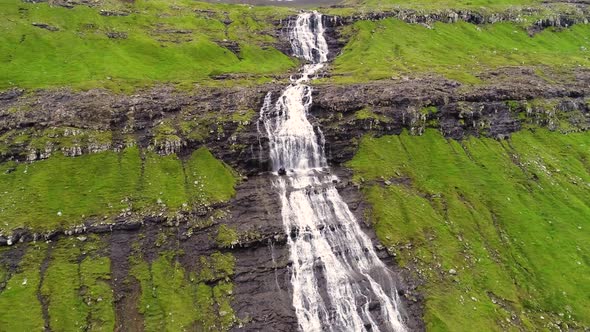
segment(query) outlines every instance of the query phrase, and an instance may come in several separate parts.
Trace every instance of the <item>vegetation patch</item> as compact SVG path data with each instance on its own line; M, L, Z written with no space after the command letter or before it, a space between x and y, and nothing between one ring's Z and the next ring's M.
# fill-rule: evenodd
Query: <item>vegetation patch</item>
M17 270L10 278L7 282L6 287L0 293L0 326L3 330L10 331L42 331L45 325L40 302L37 295L41 277L39 271L42 262L46 255L47 246L44 244L29 244L20 265Z
M173 5L166 1L103 1L92 7L80 5L69 8L42 3L29 3L18 0L10 0L0 3L0 65L0 90L13 87L34 88L44 88L60 86L71 86L84 89L102 87L120 91L129 91L158 82L167 82L183 85L210 82L212 76L227 74L272 75L285 72L295 66L294 61L272 46L275 42L273 21L290 15L289 9L200 3L186 0L175 1ZM219 41L231 41L240 45L239 55L220 45ZM33 23L45 24L57 30L41 29ZM125 15L104 15L105 12L125 13Z
M201 269L197 274L185 270L177 260L179 253L164 252L155 261L149 263L136 256L132 260L133 267L131 273L140 283L142 292L138 310L144 317L146 331L179 331L193 329L201 331L227 331L235 324L236 320L234 312L230 304L232 297L233 286L228 278L233 275L235 260L231 254L214 253L209 257L200 257Z
M58 151L64 155L75 156L85 153L92 153L99 152L111 149L112 145L112 131L105 131L82 129L71 127L54 127L56 128L41 129L37 130L32 128L8 130L0 136L0 158L7 159L17 155L20 159L34 160L37 159L46 159L54 153Z
M20 227L26 227L38 231L48 230L76 225L87 219L105 219L117 214L130 212L142 214L164 210L171 211L186 210L226 200L233 196L237 181L235 173L227 166L216 158L205 148L197 149L185 163L175 155L161 156L148 150L143 158L138 147L130 147L119 153L109 151L72 158L57 154L48 159L29 164L9 162L0 164L0 229L7 231Z
M96 238L87 239L67 238L57 242L52 246L50 262L45 273L44 280L40 290L41 294L47 299L50 329L60 331L70 331L90 329L94 331L113 331L114 324L113 294L109 283L110 275L110 258L99 255L100 244Z
M234 229L224 224L222 224L218 229L216 239L218 245L223 248L229 248L234 246L239 243L239 237L238 232Z
M466 83L479 83L478 73L488 70L510 66L542 66L563 72L574 68L590 66L590 26L580 24L564 30L547 29L531 37L524 28L513 23L499 23L481 26L461 22L452 24L436 23L430 28L416 24L409 24L393 18L377 21L360 21L349 27L345 34L349 40L341 55L336 58L333 65L334 82L360 82L401 77L407 75L434 73Z
M365 119L375 120L383 122L390 122L390 119L383 115L375 113L372 109L367 107L355 112L355 118L358 120L367 120Z
M486 330L584 329L589 327L590 260L588 222L590 211L590 137L585 133L560 134L541 129L517 132L509 140L499 141L483 138L470 138L463 141L447 140L436 131L428 129L422 137L410 136L406 133L399 136L365 137L361 142L359 152L348 165L354 169L356 181L364 180L364 192L372 207L371 215L378 237L403 267L409 267L426 282L422 289L426 296L426 321L428 329L437 331Z

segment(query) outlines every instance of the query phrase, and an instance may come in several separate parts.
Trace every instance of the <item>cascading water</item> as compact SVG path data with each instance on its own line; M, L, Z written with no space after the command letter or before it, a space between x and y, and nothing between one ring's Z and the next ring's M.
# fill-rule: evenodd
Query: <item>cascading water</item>
M323 149L323 137L319 128L314 128L307 118L307 112L312 102L311 87L305 84L327 61L328 48L323 33L322 16L315 11L299 14L289 31L294 55L311 63L304 65L300 79L294 79L273 105L270 92L266 97L260 112L260 120L269 139L272 167L277 176L273 184L279 192L282 204L282 217L288 237L292 267L293 302L301 331L406 331L398 310L397 293L390 272L377 256L368 237L360 228L354 216L335 188L338 178L329 172Z

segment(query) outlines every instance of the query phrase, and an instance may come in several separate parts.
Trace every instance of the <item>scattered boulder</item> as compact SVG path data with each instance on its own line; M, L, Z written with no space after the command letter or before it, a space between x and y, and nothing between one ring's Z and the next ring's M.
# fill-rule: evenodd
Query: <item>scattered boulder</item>
M128 38L128 34L125 32L107 32L106 34L108 38L115 39L126 39Z
M119 11L113 11L105 10L101 10L100 13L101 16L128 16L129 14L129 12Z
M32 25L36 27L44 29L49 31L56 32L54 31L59 31L59 28L56 27L45 23L33 22Z

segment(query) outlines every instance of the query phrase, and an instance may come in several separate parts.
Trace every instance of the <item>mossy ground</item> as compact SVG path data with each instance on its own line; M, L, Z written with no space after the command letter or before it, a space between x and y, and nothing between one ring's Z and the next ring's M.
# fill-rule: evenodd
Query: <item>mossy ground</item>
M43 231L76 225L87 219L109 217L125 211L141 213L145 210L165 209L169 211L186 210L196 207L226 200L234 195L234 186L237 182L236 176L230 168L217 159L205 148L197 149L185 162L175 155L161 156L149 151L142 151L136 147L130 147L119 153L111 152L104 152L72 158L57 154L47 160L30 163L13 164L9 162L0 164L0 229L7 231L20 227L24 227L39 231Z
M332 68L334 82L364 82L374 80L397 78L406 75L423 75L432 73L467 83L481 83L477 75L488 70L512 66L526 66L536 68L541 72L548 69L566 73L574 68L590 66L590 26L582 24L563 30L547 29L530 37L525 28L514 23L501 23L479 26L462 22L450 24L436 22L431 29L417 24L410 24L394 19L375 21L360 21L350 27L347 33L349 40L341 55L336 58Z
M427 130L424 136L417 137L406 134L363 139L358 153L349 164L355 171L356 181L365 183L364 192L372 207L370 214L379 238L397 258L401 266L411 266L426 282L422 289L426 297L426 324L430 331L510 330L515 329L534 330L564 328L582 329L589 326L590 309L590 252L586 244L590 242L588 217L590 213L590 137L585 133L565 135L538 129L516 133L510 140L500 141L483 138L470 138L463 141L446 140L436 130ZM391 186L383 185L384 180L391 181Z
M40 288L40 294L47 299L50 329L58 331L89 330L96 331L112 331L114 327L113 293L110 286L110 259L102 255L100 251L104 249L104 243L95 236L88 241L82 242L76 238L65 239L54 244L49 252L50 260L44 275L43 283Z
M22 262L15 273L7 276L5 288L0 293L0 326L3 331L43 331L44 323L41 306L37 296L38 290L40 286L40 266L46 256L47 245L43 244L30 245L22 259Z
M231 254L213 253L210 257L201 256L199 271L195 272L186 271L178 261L178 252L164 252L154 261L149 263L141 259L141 253L136 253L133 263L131 274L141 285L142 294L138 308L144 319L144 326L146 331L176 331L195 330L204 331L226 331L237 321L230 305L233 286L229 278L233 275L235 260Z
M17 0L0 1L0 90L13 87L40 88L67 86L84 89L98 87L104 87L120 91L129 91L158 83L167 82L183 86L208 82L212 76L229 73L246 74L261 76L283 73L295 66L294 61L272 46L277 41L271 36L274 30L273 21L288 16L290 9L213 4L179 0L172 3L165 1L102 1L94 6L77 5L73 8L66 8L45 3L28 3ZM100 16L100 10L129 14L126 16ZM34 27L32 23L44 23L60 30L55 31ZM229 42L239 46L239 53L235 54L223 44ZM124 36L124 38L109 38L113 36Z
M43 316L41 300L46 303L49 329L57 331L112 331L114 327L113 293L110 286L110 259L103 254L105 243L94 235L83 241L75 238L65 239L56 243L46 244L28 244L20 264L9 278L6 288L0 292L0 331L42 331L45 324Z
M115 331L115 299L128 296L136 300L135 306L140 314L140 326L146 331L226 331L238 322L231 305L233 290L232 278L234 273L235 259L230 253L215 252L195 258L198 263L195 270L187 270L178 260L183 251L162 249L152 261L136 249L129 258L130 272L122 282L139 284L139 294L136 299L132 294L115 294L112 285L108 242L102 237L94 236L62 238L55 242L38 244L34 243L16 245L24 246L25 254L15 270L10 270L8 265L0 262L2 288L0 294L0 331L41 331L46 323L51 331ZM4 255L10 248L0 252ZM132 317L119 317L124 320Z

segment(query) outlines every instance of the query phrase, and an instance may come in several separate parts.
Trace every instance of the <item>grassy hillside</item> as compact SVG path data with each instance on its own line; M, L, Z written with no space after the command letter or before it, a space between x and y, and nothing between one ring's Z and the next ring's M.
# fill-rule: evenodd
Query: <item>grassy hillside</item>
M297 12L284 7L260 7L256 6L211 4L182 0L172 2L139 0L132 2L105 0L94 6L79 5L67 8L50 3L26 3L19 0L4 0L0 5L0 90L13 87L40 88L67 86L84 89L98 87L127 91L159 83L171 83L183 87L191 87L195 84L249 84L270 80L273 75L286 73L296 67L296 62L276 49L276 22ZM560 32L547 30L531 39L522 27L512 24L497 24L481 27L465 24L437 24L431 29L394 20L375 22L361 21L344 31L349 41L343 54L336 60L333 71L338 82L354 82L389 78L403 75L433 72L466 82L478 82L477 72L504 66L545 66L558 70L568 70L574 67L589 65L589 26L582 25ZM396 5L405 8L419 7L427 11L451 8L473 7L479 11L507 10L508 5L538 5L537 0L507 1L474 1L404 2L393 0L383 3L362 2L371 10ZM219 82L212 78L231 73L233 80ZM332 11L344 13L363 5L350 3L358 7L340 8ZM535 17L520 18L530 24Z
M358 153L349 164L355 171L355 180L363 183L365 196L373 206L370 214L379 238L403 266L412 266L426 282L423 287L426 298L426 323L430 331L538 330L562 328L579 330L590 326L590 249L589 216L590 210L590 136L584 133L564 135L540 129L516 133L510 140L498 141L482 138L471 138L464 141L446 140L435 130L427 130L424 136L418 137L406 135L363 139Z
M341 55L334 61L333 68L334 80L338 82L355 82L394 78L406 75L413 76L433 73L468 83L480 83L477 74L495 68L511 66L527 66L542 71L547 69L566 73L574 68L590 66L590 25L576 25L571 28L561 30L547 29L531 37L524 28L513 23L501 23L490 25L478 26L462 22L453 24L435 23L431 29L421 25L405 23L394 18L375 22L360 21L348 29L347 36L350 38Z
M273 47L275 43L273 21L288 16L288 9L243 6L237 5L213 5L185 0L167 1L104 1L93 7L81 5L69 8L43 3L26 3L19 0L2 0L0 4L0 90L12 87L39 88L70 86L81 88L106 87L117 90L131 90L158 82L169 82L186 86L191 84L208 82L212 76L229 73L255 75L254 81L263 76L283 73L294 67L294 61ZM47 24L49 29L38 27L32 24ZM233 52L227 46L233 47Z
M142 152L133 146L119 153L111 152L104 152L73 158L58 154L46 160L28 164L16 164L11 162L0 164L0 230L7 231L23 226L37 231L71 227L87 219L98 219L107 218L122 212L143 213L164 209L170 212L181 210L189 210L194 207L227 200L233 196L236 179L235 174L226 165L214 158L206 148L197 149L188 160L182 161L175 155L161 156L151 152Z
M52 243L34 243L21 245L24 255L17 266L12 266L3 259L9 250L0 249L0 298L0 331L41 331L45 325L53 331L115 331L116 320L126 320L127 326L139 326L146 331L178 331L195 329L201 331L226 331L237 322L230 304L233 286L230 279L233 275L235 260L231 254L214 253L196 257L196 268L186 269L179 261L182 251L160 251L153 261L146 259L139 249L142 245L141 240L133 243L132 255L129 259L130 270L125 279L117 282L137 286L137 292L130 294L113 293L109 243L97 236L68 238ZM116 302L125 300L126 296L130 298L130 307L126 312L139 312L137 316L131 317L115 312Z

